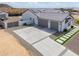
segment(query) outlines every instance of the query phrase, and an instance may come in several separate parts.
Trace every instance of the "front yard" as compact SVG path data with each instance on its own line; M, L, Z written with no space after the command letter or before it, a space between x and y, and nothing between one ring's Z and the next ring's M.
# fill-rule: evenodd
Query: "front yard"
M74 28L74 29L67 33L57 38L55 41L58 42L58 43L63 45L66 41L67 43L67 39L68 40L78 32L79 32L79 28Z
M76 34L71 38L69 39L71 40L67 40L69 41L65 43L64 46L71 50L79 55L79 32Z
M29 50L25 49L18 41L14 36L2 29L1 31L0 29L0 34L1 32L0 37L0 55L12 55L10 56L15 55L31 55Z
M73 36L78 32L79 32L79 28L78 28L74 26L74 28L72 28L65 32L61 32L59 33L57 32L51 35L50 34L50 38L54 39L56 42L62 45L64 44Z

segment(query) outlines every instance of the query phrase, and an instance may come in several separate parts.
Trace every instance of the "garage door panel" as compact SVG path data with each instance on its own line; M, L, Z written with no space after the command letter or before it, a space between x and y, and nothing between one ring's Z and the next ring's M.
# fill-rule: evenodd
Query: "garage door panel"
M38 21L39 26L48 27L48 20L40 19Z
M51 29L58 30L58 22L51 21Z

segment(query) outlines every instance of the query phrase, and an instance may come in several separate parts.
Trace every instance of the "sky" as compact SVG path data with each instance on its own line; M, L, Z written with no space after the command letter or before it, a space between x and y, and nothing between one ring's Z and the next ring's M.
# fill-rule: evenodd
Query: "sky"
M79 2L4 2L4 4L8 4L12 6L12 7L21 8L71 8L76 7L74 8L79 8Z

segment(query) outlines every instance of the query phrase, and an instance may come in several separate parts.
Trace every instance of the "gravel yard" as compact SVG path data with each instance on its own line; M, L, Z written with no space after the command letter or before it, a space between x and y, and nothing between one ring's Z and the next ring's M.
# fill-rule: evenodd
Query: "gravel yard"
M16 38L4 30L0 30L0 34L1 32L0 37L0 55L6 55L4 56L9 55L17 55L15 56L20 55L27 55L27 56L31 55L30 52L31 51L29 51L22 46L17 40Z

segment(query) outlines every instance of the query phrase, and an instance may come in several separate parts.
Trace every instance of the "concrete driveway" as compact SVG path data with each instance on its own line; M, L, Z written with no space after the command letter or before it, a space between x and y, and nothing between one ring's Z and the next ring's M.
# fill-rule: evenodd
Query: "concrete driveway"
M33 44L49 36L50 35L55 33L55 31L52 31L48 29L44 28L40 29L35 27L28 27L26 28L25 28L13 31L16 33L16 34L26 41L31 44Z
M55 33L55 31L52 31L48 29L44 28L28 27L26 28L13 31L19 36L26 41L27 45L25 45L29 47L29 51L31 49L34 53L34 54L46 56L56 56L57 55L62 56L69 55L67 56L72 55L77 55L75 54L69 50L59 44L54 41L49 37L50 35ZM29 46L28 44L29 42ZM24 43L24 42L23 41L23 43ZM27 42L28 42L28 43L27 44Z

